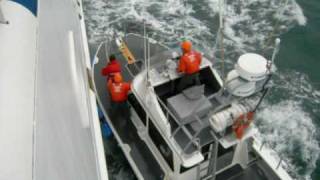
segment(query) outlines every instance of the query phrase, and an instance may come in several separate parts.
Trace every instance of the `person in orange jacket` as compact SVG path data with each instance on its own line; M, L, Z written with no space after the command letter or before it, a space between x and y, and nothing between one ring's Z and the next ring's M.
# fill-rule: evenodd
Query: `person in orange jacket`
M108 89L111 96L111 100L114 102L119 103L124 102L127 100L128 96L128 92L131 90L130 83L123 82L123 79L120 73L115 73L112 79L111 77L108 82Z
M181 91L187 87L193 85L201 85L199 77L200 66L202 61L202 54L194 50L192 50L192 43L189 41L185 41L181 43L181 47L183 54L180 58L178 67L177 71L184 74L184 75L181 79L177 89L179 90L177 91Z
M110 95L111 101L111 105L117 115L128 119L130 117L130 113L129 108L127 103L128 95L129 91L131 90L131 86L130 83L124 82L123 83L123 79L120 73L115 73L112 78L109 78L107 87Z
M112 53L109 57L109 63L102 69L101 73L103 76L107 76L108 78L108 79L114 75L114 74L122 72L121 71L121 65L116 59L115 55L113 54Z

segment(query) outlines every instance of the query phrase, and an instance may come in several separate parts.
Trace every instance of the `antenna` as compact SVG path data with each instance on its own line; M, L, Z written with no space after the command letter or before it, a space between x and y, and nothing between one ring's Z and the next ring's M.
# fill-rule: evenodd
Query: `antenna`
M223 29L224 29L224 0L219 0L219 18L220 28Z
M144 59L145 69L147 66L146 67L147 64L147 56L146 47L147 49L146 45L147 47L146 42L146 24L144 19L143 21L143 34L144 40L143 38L144 42Z
M187 4L186 0L183 0L183 4L186 9L184 12L184 15L183 20L184 18L183 27L183 38L184 40L188 37L186 37L187 21L186 23L187 19L186 17L187 15Z
M144 19L143 22L143 30L144 36L143 34L144 38L144 56L145 66L147 73L146 75L147 79L147 85L149 85L150 84L149 79L150 62L150 44L148 38L148 36L146 30L146 23Z
M224 6L225 8L224 0L219 0L219 37L221 52L221 61L222 59L221 69L223 80L224 81L223 84L225 84L225 80L226 78L225 73L225 69L224 48L224 33L223 35L224 29Z
M276 56L278 53L280 49L280 42L281 42L280 38L277 38L275 41L275 49L274 49L271 61L273 65Z
M150 44L149 39L147 34L147 46L148 44L147 49L147 53L148 51L147 56L147 81L149 86L150 84Z
M107 36L105 43L105 55L107 60L109 60L109 39Z
M261 97L260 98L253 111L253 112L257 112L256 111L259 107L266 96L270 88L266 87L266 86L270 81L272 77L272 73L271 71L272 65L274 62L276 56L279 51L280 47L280 43L281 41L278 37L275 41L275 46L272 57L271 61L267 62L267 71L268 75L267 79L264 83L262 89L263 92Z

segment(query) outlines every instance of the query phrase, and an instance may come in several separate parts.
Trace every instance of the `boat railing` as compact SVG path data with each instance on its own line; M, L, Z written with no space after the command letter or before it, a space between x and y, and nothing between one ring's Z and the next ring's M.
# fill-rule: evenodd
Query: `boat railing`
M278 160L279 158L278 162L277 162L275 167L272 167L276 170L280 170L278 169L285 164L282 164L285 162L283 157L279 154L282 154L280 153L274 149L268 148L268 150L275 152L275 155L276 153ZM269 147L270 145L266 142L268 141L263 141L260 145L259 150L260 152L264 150L262 149Z
M178 124L178 127L171 133L171 137L169 138L175 137L181 129L188 137L189 138L189 142L187 142L187 144L182 147L183 152L186 152L191 145L195 145L197 149L199 149L201 145L200 144L200 140L198 137L200 133L201 133L203 128L199 128L194 134L190 134L192 133L186 128L187 123L181 123L176 116L167 106L161 99L158 95L156 95L157 99L164 111L164 115L165 114L168 121L170 121L171 117L174 121L174 122ZM202 127L204 127L204 125L200 118L196 113L192 113L192 115L195 119L200 125Z
M186 151L192 144L196 146L197 149L201 148L200 147L200 143L197 142L201 141L196 137L201 133L201 130L197 131L193 136L190 132L185 126L186 124L181 123L178 119L174 114L161 99L158 95L155 94L159 103L163 110L167 120L170 121L170 119L173 119L176 124L177 122L178 126L171 134L170 138L175 137L179 131L180 130L184 130L182 131L186 134L190 141L183 147L182 148L183 152L187 152ZM199 117L195 114L193 114L194 117L202 127L203 123ZM133 79L135 76L134 74L128 66L128 64L127 63L126 67L130 75L131 75ZM135 65L134 66L134 67L141 71L142 69Z
M184 153L185 151L189 149L191 145L195 145L195 149L199 150L201 147L200 142L200 138L199 140L198 136L201 132L203 128L202 128L201 128L192 134L191 133L187 128L186 125L188 124L181 123L173 112L167 107L166 103L164 103L158 95L156 95L157 99L161 106L168 121L173 120L178 126L171 134L170 138L174 137L175 138L178 133L178 132L182 130L189 140L183 147L181 147ZM144 70L143 65L144 67L144 62L139 60L134 63L129 65L128 62L125 66L126 69L129 73L132 78L133 78L139 73ZM103 56L108 57L109 45L109 41L105 42L104 43ZM205 126L204 125L200 118L196 113L192 113L193 118L199 123L201 127ZM136 63L142 63L141 66ZM99 48L103 47L101 44ZM132 71L137 71L136 73ZM98 56L98 55L99 54L95 55Z

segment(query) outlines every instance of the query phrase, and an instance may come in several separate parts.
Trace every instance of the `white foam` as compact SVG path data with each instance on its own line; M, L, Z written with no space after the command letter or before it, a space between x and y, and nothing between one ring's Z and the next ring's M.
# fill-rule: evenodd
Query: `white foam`
M262 133L262 138L272 146L285 160L290 162L289 169L293 175L297 177L297 170L301 170L302 168L306 171L303 175L305 179L310 179L311 174L316 166L316 161L318 160L320 153L320 148L316 138L317 138L317 131L309 114L305 112L300 103L292 100L286 100L276 104L266 104L264 109L257 113L258 119L258 126ZM298 157L300 162L295 161ZM305 165L307 167L300 167Z
M149 27L151 27L156 33L160 34L166 40L177 42L181 40L182 36L182 32L186 32L186 37L192 40L196 40L192 37L202 34L207 34L208 30L206 26L199 20L190 15L193 11L192 6L184 7L182 0L148 1L148 0L112 1L106 2L102 0L98 0L94 1L85 1L85 11L88 15L87 25L88 27L90 44L99 40L103 36L110 33L112 31L124 30L121 23L130 22L140 25L140 34L142 31L142 21L145 20ZM101 7L108 7L110 8L101 9Z
M252 51L263 50L273 45L273 43L269 43L269 39L273 38L278 35L289 30L293 26L297 24L300 25L305 25L307 21L300 6L293 0L285 0L281 1L277 0L247 0L245 1L227 1L225 8L225 30L224 32L227 38L227 44L231 44L240 50L245 51ZM210 5L213 14L218 14L218 0L210 0Z

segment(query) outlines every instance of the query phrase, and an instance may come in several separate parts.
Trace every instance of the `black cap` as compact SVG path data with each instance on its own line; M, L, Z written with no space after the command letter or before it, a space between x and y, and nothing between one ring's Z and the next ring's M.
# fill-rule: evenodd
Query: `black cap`
M110 61L115 60L116 60L116 58L114 54L111 54L109 57L109 59Z

